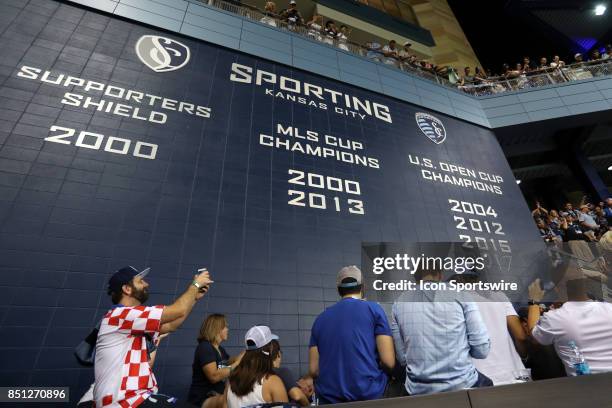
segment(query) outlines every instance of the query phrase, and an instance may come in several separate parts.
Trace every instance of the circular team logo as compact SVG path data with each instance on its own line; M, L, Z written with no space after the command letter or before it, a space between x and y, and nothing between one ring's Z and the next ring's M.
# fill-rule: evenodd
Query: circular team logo
M426 113L418 112L415 115L416 121L421 131L433 142L437 144L441 144L446 138L446 132L442 122L434 116Z
M153 35L143 35L137 42L135 46L136 53L141 62L156 72L168 72L181 68L187 64L190 58L190 49L185 45L175 40L169 38Z

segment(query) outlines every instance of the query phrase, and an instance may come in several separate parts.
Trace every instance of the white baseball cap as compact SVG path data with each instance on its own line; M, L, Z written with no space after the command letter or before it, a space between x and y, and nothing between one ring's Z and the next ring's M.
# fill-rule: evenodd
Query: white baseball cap
M278 340L279 338L277 335L273 334L268 326L254 326L248 330L245 336L245 345L247 350L255 350L263 347L268 344L273 340Z

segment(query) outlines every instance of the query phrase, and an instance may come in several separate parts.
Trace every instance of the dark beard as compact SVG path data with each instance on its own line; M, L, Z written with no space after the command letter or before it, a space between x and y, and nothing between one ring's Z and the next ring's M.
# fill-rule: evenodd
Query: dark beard
M133 297L138 300L141 304L144 304L148 299L148 290L145 288L138 290L140 289L133 288L133 292L132 297Z

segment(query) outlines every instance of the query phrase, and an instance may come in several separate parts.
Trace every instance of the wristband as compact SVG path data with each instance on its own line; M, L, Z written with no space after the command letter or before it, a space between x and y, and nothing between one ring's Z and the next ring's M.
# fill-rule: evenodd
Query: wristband
M198 282L194 280L191 284L197 288L199 292L200 291L201 291L203 287L203 286L198 283Z

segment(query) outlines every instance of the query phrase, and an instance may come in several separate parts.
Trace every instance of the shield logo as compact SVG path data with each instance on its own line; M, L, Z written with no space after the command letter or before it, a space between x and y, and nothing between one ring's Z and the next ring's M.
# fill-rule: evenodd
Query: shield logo
M135 49L136 53L141 62L154 71L159 73L173 71L181 68L187 64L190 58L190 49L185 45L175 40L161 36L151 35L144 35L136 42Z
M434 116L426 113L420 112L416 112L415 117L416 121L421 131L433 142L437 144L441 144L446 138L446 132L442 122Z

